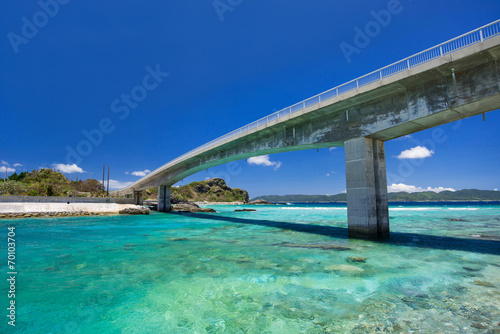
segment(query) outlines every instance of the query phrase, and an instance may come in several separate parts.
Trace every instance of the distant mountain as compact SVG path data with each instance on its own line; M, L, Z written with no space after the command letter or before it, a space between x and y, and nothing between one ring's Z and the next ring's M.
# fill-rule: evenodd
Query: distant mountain
M251 199L252 200L262 199L271 202L346 202L347 198L345 193L341 194L333 195L305 195L299 194L285 195L279 196L281 195L268 195L256 197Z
M405 192L389 193L389 201L500 201L500 191L481 190L473 189L466 189L453 192L451 191L444 191L437 193L430 191L426 192L410 193ZM259 196L251 199L254 200L261 199L272 202L346 202L347 198L346 193L334 195L281 195L273 195Z

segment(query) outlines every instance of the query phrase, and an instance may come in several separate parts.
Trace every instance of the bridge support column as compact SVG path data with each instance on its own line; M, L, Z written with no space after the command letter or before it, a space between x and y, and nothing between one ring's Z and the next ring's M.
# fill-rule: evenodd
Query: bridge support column
M348 218L348 237L369 239L389 237L388 200L384 142L368 138L359 138L351 140L345 142L346 174Z
M143 205L143 200L144 196L142 191L134 191L133 195L134 200L134 204L137 205Z
M171 211L171 199L170 194L171 190L170 186L159 185L158 190L158 211L161 212L167 212Z

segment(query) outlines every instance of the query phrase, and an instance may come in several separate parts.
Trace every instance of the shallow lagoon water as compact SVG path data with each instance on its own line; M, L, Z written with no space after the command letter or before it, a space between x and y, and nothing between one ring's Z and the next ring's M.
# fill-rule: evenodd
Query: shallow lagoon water
M149 216L114 216L11 220L1 220L0 244L6 245L7 226L15 226L17 245L16 328L7 327L6 316L0 325L0 332L41 333L371 333L379 332L412 333L497 333L500 328L500 205L460 203L417 204L390 205L391 239L379 242L347 239L346 205L324 204L303 204L276 206L256 206L257 212L234 212L236 206L213 206L218 214L171 214L153 213ZM2 271L7 274L7 268L2 260ZM5 295L1 299L6 306L8 301Z

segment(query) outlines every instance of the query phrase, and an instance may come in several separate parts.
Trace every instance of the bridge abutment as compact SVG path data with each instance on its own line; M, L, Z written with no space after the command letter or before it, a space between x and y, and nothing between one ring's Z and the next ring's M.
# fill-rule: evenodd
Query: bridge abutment
M158 188L158 198L157 196L158 204L158 211L161 212L167 212L171 211L171 187L169 186L160 185Z
M386 170L384 142L366 137L350 140L345 142L346 175L348 220L348 237L370 239L388 237L389 233L388 204Z

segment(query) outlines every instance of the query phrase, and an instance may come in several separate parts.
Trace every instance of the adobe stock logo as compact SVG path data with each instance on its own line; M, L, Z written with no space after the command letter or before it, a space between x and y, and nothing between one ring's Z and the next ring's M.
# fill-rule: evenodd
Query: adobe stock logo
M110 108L113 113L118 115L119 120L123 121L129 117L131 109L136 109L139 105L139 103L145 100L150 92L154 90L163 82L165 78L169 76L169 73L160 71L160 65L156 65L155 69L149 66L145 68L147 73L142 80L142 84L135 86L131 89L129 94L123 93L116 99L112 101ZM83 160L83 158L89 156L93 151L94 147L98 147L103 141L104 135L112 133L117 128L110 118L102 118L99 122L97 128L89 130L85 129L81 132L86 139L82 140L76 145L76 149L68 145L66 147L67 154L66 159L66 164L80 164Z
M243 0L214 0L212 4L214 8L218 15L221 22L224 21L224 16L226 12L231 12L243 2Z
M425 159L417 158L402 158L398 156L400 162L397 167L397 173L393 173L387 170L387 183L388 185L406 182L406 179L410 177L417 170L415 169L425 163ZM449 136L442 128L437 127L432 129L430 137L421 141L416 139L411 139L412 143L427 148L430 152L435 152L438 145L444 143L448 140ZM462 120L458 120L451 126L451 130L455 131L461 128Z
M377 12L373 10L370 13L374 20L371 20L364 25L364 30L357 26L353 28L355 33L353 40L354 45L344 42L340 43L340 48L348 64L353 60L351 58L353 54L360 54L362 49L366 48L370 44L371 40L379 35L383 28L387 27L391 22L393 16L401 13L404 9L399 0L390 0L387 4L387 9L383 9Z
M41 9L33 14L31 21L27 17L23 16L21 20L23 24L21 28L21 35L12 32L8 32L7 36L15 53L19 53L19 46L22 44L26 44L38 34L39 30L47 25L49 21L49 18L55 17L58 13L61 5L67 5L71 0L47 0L45 1L41 0L37 2Z

